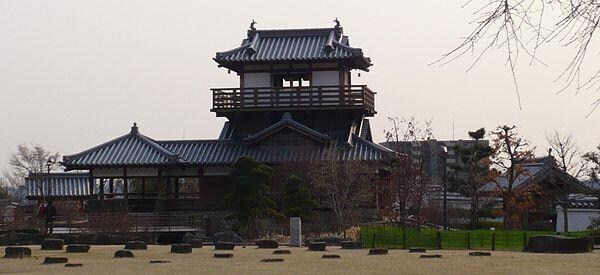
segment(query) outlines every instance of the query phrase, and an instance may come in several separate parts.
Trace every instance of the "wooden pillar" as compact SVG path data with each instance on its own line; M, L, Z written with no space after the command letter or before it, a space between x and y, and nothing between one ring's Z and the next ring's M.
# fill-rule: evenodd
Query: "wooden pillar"
M179 178L175 178L175 198L178 199L179 197L179 192L180 188L179 183Z
M141 179L142 189L142 198L145 199L146 197L146 182L145 178L143 179Z
M109 180L109 192L112 197L114 194L114 179L112 178L110 179Z
M105 186L104 182L105 180L104 178L100 178L99 181L99 193L100 199L104 200L104 190Z
M123 195L124 199L128 199L128 185L127 172L127 168L123 168Z
M92 195L94 194L94 182L92 170L90 168L89 175L89 194Z

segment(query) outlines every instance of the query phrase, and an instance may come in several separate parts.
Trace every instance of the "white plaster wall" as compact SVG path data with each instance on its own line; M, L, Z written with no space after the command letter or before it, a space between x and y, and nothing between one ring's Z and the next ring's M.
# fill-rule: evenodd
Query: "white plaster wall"
M600 209L568 209L569 230L570 232L579 231L585 231L590 224L590 218L600 216ZM563 211L561 207L557 207L557 211L556 232L564 232L564 216Z
M127 174L128 178L130 176L158 176L158 169L156 168L128 168L127 170Z
M244 87L248 88L259 87L269 87L271 86L270 79L270 73L245 73L244 76Z
M316 71L312 72L312 80L311 85L314 86L335 86L339 85L339 71Z
M229 175L229 173L231 169L230 167L204 167L204 175L207 176L220 176Z
M92 170L92 175L95 177L119 177L124 175L124 172L122 168L98 168Z

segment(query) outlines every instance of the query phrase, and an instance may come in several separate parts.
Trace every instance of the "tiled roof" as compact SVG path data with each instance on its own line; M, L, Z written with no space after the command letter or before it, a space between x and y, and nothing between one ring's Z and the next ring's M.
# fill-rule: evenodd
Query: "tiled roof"
M285 116L281 121L267 128L256 135L245 141L237 139L189 140L155 141L139 133L137 127L128 134L77 154L64 157L63 165L69 170L78 169L87 169L91 167L122 166L150 166L173 165L231 165L241 157L248 156L265 163L298 162L306 162L323 160L330 149L327 141L312 149L290 147L272 148L263 148L252 144L269 131L277 131L277 125L291 125L301 131L316 138L325 140L328 136L320 133ZM354 134L351 139L352 144L340 142L333 142L336 146L334 159L342 160L378 161L388 158L394 152L384 147L373 143Z
M89 173L54 173L48 174L42 173L44 174L32 174L25 178L25 183L27 190L27 197L32 198L37 198L43 195L51 198L66 197L84 197L90 195L89 184Z
M251 157L260 162L267 163L296 162L307 162L324 160L329 149L325 146L319 147L312 150L290 148L272 149L262 149L256 146L249 146L243 143L230 140L200 140L196 141L164 141L159 143L169 150L176 153L189 164L220 165L226 165L233 164L238 158L246 156ZM372 161L384 160L389 157L392 152L385 148L361 138L357 136L353 137L354 143L352 146L348 145L337 148L335 158L338 160L349 160Z
M585 188L580 181L561 170L556 165L555 160L551 157L545 157L531 160L521 164L519 169L522 169L517 178L513 183L513 188L521 188L539 180L543 179L550 175L556 175L568 181L576 188L581 189ZM497 178L495 182L489 182L483 185L480 189L482 191L493 191L498 189L499 187L504 188L508 188L509 184L508 177L505 172Z
M217 53L214 59L217 63L238 62L284 61L325 60L355 59L358 61L359 69L367 70L371 64L370 59L364 56L361 49L350 47L347 36L343 36L341 27L334 28L304 29L264 30L249 30L247 38L243 40L240 47L227 51Z
M177 155L167 150L158 144L153 140L139 133L137 126L134 124L130 133L97 146L77 154L64 156L63 161L64 164L72 167L92 165L98 166L139 165L156 165L177 163L180 161Z

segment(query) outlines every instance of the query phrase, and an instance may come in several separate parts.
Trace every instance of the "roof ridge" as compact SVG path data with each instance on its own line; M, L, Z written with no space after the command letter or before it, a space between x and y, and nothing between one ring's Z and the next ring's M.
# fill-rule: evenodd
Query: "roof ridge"
M107 147L119 142L128 138L134 138L139 139L153 149L157 151L162 155L166 157L170 160L178 161L178 154L170 151L163 147L152 139L140 133L135 123L130 132L126 134L103 143L78 153L70 155L65 155L62 162L66 162L73 159L78 158L84 155L94 151L100 150Z
M160 145L162 143L167 143L171 144L176 143L193 143L206 142L225 143L230 142L230 139L191 139L189 140L159 140L155 141Z
M379 150L389 153L394 153L394 150L392 150L384 146L378 144L374 142L369 141L353 133L353 139L356 138L360 141L364 143L369 146L371 146L376 149Z
M253 143L261 139L261 137L273 131L277 131L281 127L289 125L301 131L306 132L305 135L312 136L322 141L328 140L331 138L327 135L319 132L309 127L294 120L289 113L285 112L281 120L265 128L257 133L248 136L243 140L248 142Z

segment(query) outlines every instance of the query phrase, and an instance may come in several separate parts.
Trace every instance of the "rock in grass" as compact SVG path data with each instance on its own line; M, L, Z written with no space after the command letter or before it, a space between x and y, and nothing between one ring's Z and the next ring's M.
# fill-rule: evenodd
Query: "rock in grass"
M278 248L279 244L277 241L273 240L263 239L265 240L258 240L255 242L259 249L274 249Z
M147 250L147 246L145 242L141 241L128 241L125 245L125 249L128 250Z
M68 262L68 258L64 257L46 257L43 263L44 264L61 264L66 263Z
M442 258L442 255L438 254L433 254L429 255L420 255L420 258Z
M469 256L491 256L491 252L471 252L470 251Z
M285 260L282 258L269 258L265 259L262 259L261 262L282 262Z
M341 256L340 255L332 254L326 254L321 256L323 257L321 258L326 259L334 259L341 258Z
M426 249L425 248L415 247L411 247L408 252L411 253L425 253L426 251Z
M310 242L312 243L308 243L308 250L313 251L326 251L326 247L327 243L325 242Z
M60 239L51 238L47 238L43 240L41 246L41 250L63 250L64 240Z
M67 263L66 262L65 267L81 267L84 265L81 263Z
M154 264L165 263L171 263L171 261L165 260L150 260L150 262L149 260L150 264Z
M189 243L192 247L193 248L202 248L203 246L203 241L200 239L193 239L189 241Z
M234 250L235 246L235 244L231 242L218 242L216 243L215 244L215 250Z
M372 248L374 249L370 249L368 255L387 255L388 253L388 249L384 248Z
M86 253L89 251L90 247L90 245L82 244L71 244L66 247L66 252L69 253Z
M214 258L233 258L233 254L231 253L215 253L214 256Z
M134 256L133 252L129 250L119 250L114 253L114 258L133 258Z
M274 249L273 254L278 255L286 255L291 254L291 251L289 250L275 250Z
M349 241L342 241L341 244L341 248L344 249L358 249L362 248L362 244L361 242Z
M188 254L192 253L192 246L189 244L173 244L171 247L171 253L182 254Z
M31 249L27 247L6 247L5 249L5 253L4 258L18 258L31 257Z
M533 236L529 238L527 245L524 249L525 252L542 253L584 253L593 251L594 241L593 237L587 237L573 238L561 236L549 235L545 236Z

